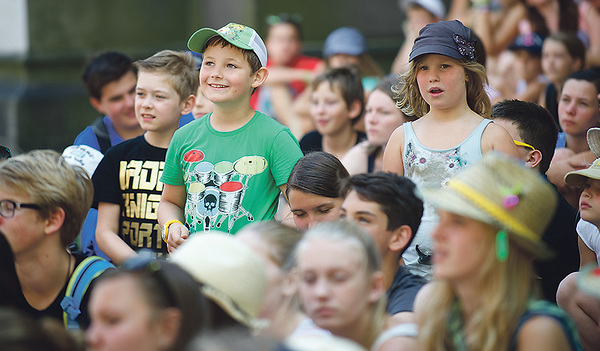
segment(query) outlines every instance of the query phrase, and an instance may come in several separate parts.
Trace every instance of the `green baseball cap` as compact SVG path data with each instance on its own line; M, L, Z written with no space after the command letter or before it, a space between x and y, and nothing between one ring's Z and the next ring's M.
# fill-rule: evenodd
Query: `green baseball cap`
M259 59L263 67L265 67L267 62L267 49L262 39L254 29L244 25L235 23L230 23L225 26L217 30L210 28L202 28L195 32L188 40L188 48L195 52L201 53L208 39L216 35L220 36L236 47L247 50L251 50L255 52Z

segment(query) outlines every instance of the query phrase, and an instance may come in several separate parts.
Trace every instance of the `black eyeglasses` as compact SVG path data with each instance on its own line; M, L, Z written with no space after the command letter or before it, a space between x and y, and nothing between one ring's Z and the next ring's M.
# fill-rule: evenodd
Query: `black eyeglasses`
M13 218L17 209L24 208L29 208L39 210L42 208L39 205L35 204L21 203L10 200L4 199L6 200L0 200L0 216L5 217L3 218L9 219Z

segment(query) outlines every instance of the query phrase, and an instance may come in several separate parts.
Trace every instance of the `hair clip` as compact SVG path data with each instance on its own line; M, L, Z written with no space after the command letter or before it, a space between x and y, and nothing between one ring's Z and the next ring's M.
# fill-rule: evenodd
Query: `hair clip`
M511 189L509 189L505 188L501 189L501 193L504 195L502 201L502 205L505 209L509 210L512 209L517 206L520 200L519 196L521 191L521 186L522 185L518 184Z
M459 52L463 57L467 58L472 61L475 60L475 55L476 53L474 45L476 43L473 41L469 41L465 38L462 36L458 34L454 34L453 37L454 42L457 44L457 48Z

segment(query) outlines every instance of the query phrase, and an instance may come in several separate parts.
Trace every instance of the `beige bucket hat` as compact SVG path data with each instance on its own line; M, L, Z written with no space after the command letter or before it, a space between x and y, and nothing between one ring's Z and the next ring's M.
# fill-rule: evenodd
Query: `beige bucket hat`
M260 329L268 326L268 321L257 319L264 296L267 283L266 268L260 256L240 241L229 235L216 232L202 234L196 234L189 237L171 256L173 262L181 266L198 281L203 284L202 291L204 295L212 300L227 312L232 318L253 329Z
M459 173L447 182L445 187L438 189L420 189L426 201L434 207L484 222L505 230L508 234L511 241L538 257L548 257L553 254L540 238L553 216L557 203L557 199L554 189L538 173L519 164L517 160L498 153L488 153L479 161Z
M600 180L600 158L595 160L589 168L575 171L568 172L565 176L565 182L570 185L577 187L581 187L584 186L588 178Z

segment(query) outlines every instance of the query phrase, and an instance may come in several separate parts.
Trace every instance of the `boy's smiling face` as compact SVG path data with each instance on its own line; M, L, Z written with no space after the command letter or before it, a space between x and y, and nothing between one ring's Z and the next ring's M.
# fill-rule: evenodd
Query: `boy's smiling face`
M134 101L136 81L136 75L133 71L129 71L120 78L105 85L102 89L102 94L100 99L90 98L91 104L101 113L105 114L110 117L113 124L118 130L134 130L140 128L135 117L134 106Z
M138 75L138 79L136 88L135 109L137 119L142 128L146 131L159 132L176 129L183 110L184 104L180 97L172 86L168 75L163 73L139 71Z
M257 76L262 69L253 74L250 64L245 58L242 50L234 47L217 45L207 47L204 52L202 66L200 72L200 84L202 92L206 98L215 104L227 105L248 104L249 96L254 88L260 86L262 80Z

